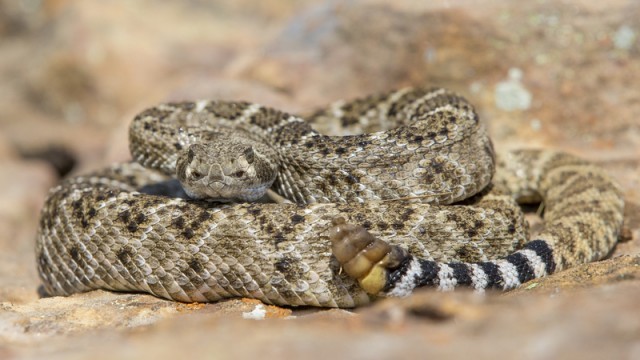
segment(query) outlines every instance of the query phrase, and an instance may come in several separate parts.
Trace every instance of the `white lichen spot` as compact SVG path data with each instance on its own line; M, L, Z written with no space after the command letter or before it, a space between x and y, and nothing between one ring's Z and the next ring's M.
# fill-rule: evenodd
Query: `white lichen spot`
M635 32L632 28L627 25L621 25L615 33L613 37L613 44L616 49L624 50L628 50L632 47L635 42L637 36Z
M549 55L544 53L539 53L535 55L534 60L537 65L544 65L548 63L549 63Z
M542 124L540 120L536 118L535 118L530 121L530 123L531 129L537 132L541 130Z
M248 312L243 312L242 315L243 319L260 320L261 320L265 319L266 315L267 312L263 304L259 304L255 306L255 307L252 311Z
M498 83L495 89L495 97L496 105L499 109L507 111L524 110L528 109L531 105L532 97L531 93L522 85L521 81L523 73L519 68L511 68L508 75L509 79Z
M469 91L474 94L478 94L482 91L483 87L483 85L482 83L478 81L475 81L471 83L469 87Z
M436 57L437 53L435 48L430 46L424 50L423 55L424 59L426 63L433 63L436 61Z
M206 100L200 100L196 102L195 110L193 111L197 112L201 112L205 109L208 104L208 101Z

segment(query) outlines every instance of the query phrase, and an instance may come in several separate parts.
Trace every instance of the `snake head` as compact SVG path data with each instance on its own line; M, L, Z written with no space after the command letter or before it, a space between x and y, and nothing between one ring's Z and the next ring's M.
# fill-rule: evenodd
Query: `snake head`
M268 158L268 150L262 146L254 144L248 144L247 141L225 139L224 143L208 144L196 143L189 146L179 154L176 164L176 175L185 191L191 198L218 202L247 201L254 201L262 197L271 186L276 176L276 164Z

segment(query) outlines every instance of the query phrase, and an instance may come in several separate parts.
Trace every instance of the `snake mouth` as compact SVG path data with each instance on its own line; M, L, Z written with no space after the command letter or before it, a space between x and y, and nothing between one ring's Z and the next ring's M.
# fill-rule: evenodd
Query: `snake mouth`
M184 191L191 199L204 201L221 203L242 202L253 202L262 198L271 185L266 183L249 186L245 184L240 186L221 181L215 181L204 184L195 187L191 186L183 186Z
M218 191L219 196L211 196L210 199L217 199L214 201L223 202L253 202L258 200L265 196L266 192L270 187L271 184L259 184L252 186L245 185L241 188L236 186L228 185L219 190Z

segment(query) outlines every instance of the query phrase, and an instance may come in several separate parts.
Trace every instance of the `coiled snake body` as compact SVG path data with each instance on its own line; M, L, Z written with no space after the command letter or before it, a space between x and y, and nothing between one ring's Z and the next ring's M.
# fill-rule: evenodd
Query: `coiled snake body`
M245 102L186 102L160 105L140 113L130 128L130 147L136 163L118 164L91 174L68 179L53 189L42 211L36 246L38 269L46 291L54 296L98 289L145 292L176 301L214 301L231 297L253 297L272 304L351 307L366 303L376 296L405 296L418 286L433 286L447 291L463 284L478 289L492 288L511 289L530 279L607 256L615 244L622 224L623 199L619 188L602 169L570 155L547 151L524 150L507 153L497 163L486 131L473 109L463 98L443 89L412 88L337 104L311 116L312 121L336 122L348 130L363 125L373 133L335 137L320 135L303 119L272 109ZM536 239L528 241L526 223L516 202L545 202L545 229ZM282 203L254 202L269 188L291 201Z

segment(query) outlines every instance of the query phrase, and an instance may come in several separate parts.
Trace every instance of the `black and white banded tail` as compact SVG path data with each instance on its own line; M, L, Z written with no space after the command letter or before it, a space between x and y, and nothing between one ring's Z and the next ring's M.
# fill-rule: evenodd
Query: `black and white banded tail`
M509 153L500 166L493 183L496 188L509 193L521 204L543 202L545 229L521 249L501 259L475 263L453 262L439 262L414 256L396 246L383 247L384 241L374 238L362 228L337 221L332 232L335 254L347 273L356 278L367 292L387 296L407 296L417 287L433 287L446 292L462 285L478 290L491 289L510 290L526 282L576 265L599 260L608 255L616 244L622 226L624 202L619 187L602 169L568 154L546 151L523 150ZM343 253L348 248L355 254L344 260L338 255ZM356 276L351 274L351 268L357 268Z

